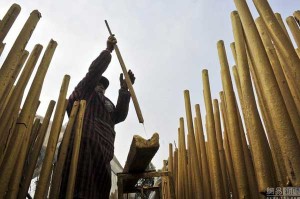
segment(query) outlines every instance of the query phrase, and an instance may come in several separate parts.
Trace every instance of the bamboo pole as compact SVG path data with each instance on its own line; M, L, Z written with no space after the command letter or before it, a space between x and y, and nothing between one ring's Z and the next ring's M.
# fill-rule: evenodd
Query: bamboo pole
M289 81L292 81L298 92L299 94L300 84L300 69L299 64L300 66L300 61L294 49L293 45L289 42L287 37L281 28L267 0L253 0L254 4L260 15L264 21L268 29L270 35L276 47L284 59L287 64L284 69L284 71L286 74L288 82L290 85ZM257 35L257 31L253 30L253 33L254 31ZM261 44L257 44L260 45L261 47Z
M13 78L13 76L15 73L16 67L29 40L31 35L34 30L37 23L41 17L41 14L36 10L34 10L30 15L24 26L20 32L4 62L0 70L0 100L5 99L5 98L14 82L12 82Z
M142 114L137 98L133 87L129 76L124 62L117 44L115 44L114 47L115 52L117 56L122 69L123 75L124 73L125 80L129 90L136 112L139 122L140 123L144 123L144 120ZM106 25L109 32L111 36L113 35L108 24L106 20L105 21Z
M222 174L220 160L216 135L215 123L212 104L209 79L207 70L203 70L202 72L202 76L204 93L205 104L207 120L207 131L209 146L208 145L209 150L211 174L211 177L213 182L212 186L215 193L213 193L213 198L220 198L224 197L225 194L224 187L222 179Z
M203 185L204 181L203 183L203 177L201 159L200 143L200 135L196 117L194 117L194 126L195 138L195 142L197 151L198 163L200 170L201 181L202 185L202 189L204 189Z
M60 146L57 163L56 163L52 178L52 183L50 191L50 195L49 198L59 198L59 190L61 182L61 178L63 170L63 166L64 166L68 148L70 141L71 134L73 127L77 114L79 107L79 102L75 101L73 105L72 109L67 126L65 130L63 139Z
M7 185L8 185L8 181L12 172L20 150L22 141L24 136L27 132L29 125L28 123L29 119L28 115L30 115L31 111L31 107L37 102L40 95L41 90L44 78L50 63L54 50L56 46L56 42L51 41L48 47L42 60L39 68L33 81L32 86L25 101L24 105L16 124L15 130L12 136L12 141L9 146L6 153L7 160L4 159L3 163L1 166L1 171L6 174L0 177L1 186L0 187L0 195L5 193Z
M27 163L29 159L28 158L30 155L32 149L37 138L39 129L40 129L41 125L40 119L38 118L36 118L33 125L31 134L30 138L29 145L27 153Z
M238 112L237 114L238 114L239 125L242 142L245 160L245 164L247 165L247 170L248 182L251 194L251 198L263 198L263 195L259 195L259 193L257 181L255 174L253 161L254 161L251 155L251 153L248 145L246 139L243 125L240 113L236 101L236 104ZM273 167L273 164L272 159L268 158L270 165L270 169L274 168ZM266 192L266 190L264 190L260 193L265 194ZM275 172L272 169L270 173L272 174Z
M217 44L219 57L221 68L222 83L224 91L226 102L228 122L228 126L230 130L228 133L229 135L229 141L232 158L234 170L235 175L236 179L239 179L239 183L237 185L238 192L239 194L239 198L250 198L250 192L247 178L246 173L247 172L245 163L244 158L243 150L242 146L241 139L238 122L237 113L235 102L235 98L232 84L229 69L227 58L223 41L219 41Z
M15 85L11 85L17 78L27 58L29 54L30 53L26 50L24 50L18 64L17 65L15 69L14 73L11 78L10 83L9 81L10 85L9 85L11 88L9 90L1 100L0 103L0 117L3 113L3 109L5 108L5 103L7 102L9 94L13 88L14 86Z
M26 124L28 111L30 111L28 108L32 106L37 99L39 98L45 76L49 66L57 44L55 41L51 40L46 50L39 67L37 71L31 87L23 106L25 108L25 112L23 109L18 120L16 127L16 132L24 132L26 127L22 124ZM19 135L16 140L14 140L15 144L20 147L19 143L21 140L21 133L17 133ZM13 150L16 151L17 147Z
M189 133L187 135L187 149L186 151L188 160L187 169L187 176L186 176L188 179L188 186L189 198L193 198L196 197L196 194L194 193L195 187L196 189L193 176L194 174L193 169L193 165L191 156L192 156L190 152L191 144L190 142L192 141L190 139L191 137Z
M14 22L18 16L21 10L21 7L17 4L14 3L9 9L1 21L0 26L0 43L2 43L6 36L12 26Z
M22 173L25 163L27 157L27 153L29 149L29 144L34 120L36 111L40 102L36 101L32 108L31 115L30 113L30 118L28 121L28 127L24 133L21 149L19 152L18 159L17 157L17 162L14 166L13 173L12 173L7 192L5 198L9 199L13 199L16 198L19 190L20 180L21 182Z
M37 139L33 147L32 152L30 156L29 162L27 167L24 168L24 172L23 172L25 175L20 185L20 190L18 194L18 199L22 199L26 197L27 191L30 185L31 180L33 175L36 163L38 159L39 154L46 134L51 116L54 109L55 103L55 101L51 100L49 104L44 118L40 129L39 130Z
M178 198L179 198L178 195L178 149L176 148L174 152L174 173L173 171L174 175L174 179L175 191L175 197Z
M214 117L216 133L216 136L218 148L220 158L220 162L222 177L222 179L224 187L225 195L224 197L229 198L230 198L229 188L228 184L228 180L226 167L226 163L225 154L223 146L221 124L220 119L219 104L217 99L214 99L213 102Z
M173 148L172 143L169 143L169 155L168 164L169 178L167 178L173 180L171 181L173 182L169 182L169 186L170 184L171 183L174 185L174 175L173 160ZM172 190L168 189L169 191L169 196L171 195L170 191Z
M275 48L269 36L268 35L266 27L262 19L260 17L255 20L255 22L257 27L261 38L265 48L271 64L276 79L283 98L294 128L300 144L300 115L299 117L300 111L300 101L294 100L289 88L287 84L285 83L287 82L279 60L277 56Z
M224 93L222 90L219 94L220 95L221 103L221 112L224 129L224 141L223 139L224 144L224 148L226 160L226 163L228 171L228 175L229 177L231 190L233 198L238 198L238 193L237 186L236 182L233 168L233 164L230 147L229 144L228 136L229 128L228 120L225 106L226 106L225 102L225 98Z
M286 21L293 36L294 40L299 48L300 46L300 30L293 16L290 16L286 18Z
M280 14L281 13L275 13L275 16L280 26L284 32L291 44L292 42L292 41L288 33L286 26L285 26L282 18Z
M42 167L40 174L39 182L38 182L34 198L41 198L45 197L48 189L47 184L48 181L51 173L51 168L52 162L55 152L58 139L65 112L66 104L66 96L70 79L70 75L65 75L61 87L57 105L55 112L51 129L49 138L45 155Z
M16 94L11 95L8 93L0 102L0 116L2 116L4 111L5 105L10 104L11 109L12 108L11 112L5 112L5 114L0 120L1 121L0 128L1 129L0 133L1 137L0 146L1 153L4 151L3 148L5 144L2 143L8 140L7 139L9 132L13 132L13 129L11 128L11 124L15 122L17 122L13 120L18 116L16 116L11 113L14 113L16 109L20 110L19 109L21 101L19 98L23 96L23 94L14 95ZM24 51L19 63L15 71L17 73L19 73L25 62L28 56L28 51ZM12 87L12 88L9 92L13 92L12 89L14 90L15 92L16 88L17 87ZM18 77L14 76L13 78L14 80ZM10 96L12 99L7 98ZM8 117L8 116L12 116L13 117Z
M300 10L298 10L294 12L293 15L294 16L296 20L300 27Z
M80 103L79 111L76 119L75 126L75 135L71 161L70 170L68 181L67 191L66 196L67 199L72 199L75 186L76 175L77 171L77 167L79 154L80 146L82 131L84 115L86 106L86 102L85 100L81 100Z
M300 185L300 161L300 147L294 130L277 83L269 61L255 25L255 24L245 0L240 1L234 0L238 9L245 33L250 52L250 56L254 63L255 71L257 75L258 83L261 88L263 98L264 98L267 114L270 118L270 120L274 127L275 133L278 139L280 147L285 159L285 164L288 171L289 178L295 186ZM297 56L293 48L291 51L286 37L278 23L274 15L268 7L268 2L264 0L257 1L253 0L267 25L268 26L273 23L275 27L277 23L276 34L275 30L268 28L274 42L284 56L285 57L285 53L290 52L288 64L292 69L294 75L295 74L294 78L298 77L298 73L296 67L298 61L300 66L300 59L296 56L297 60L293 57L293 53ZM272 17L272 13L274 17L274 20L266 21L266 16ZM262 6L266 9L262 11ZM285 133L289 131L289 135ZM270 13L265 13L266 10Z
M245 45L245 41L243 33L243 29L241 23L238 13L235 10L231 15L232 24L234 35L237 57L237 62L238 66L237 68L240 81L240 85L242 92L243 109L245 121L247 126L248 137L250 141L254 167L257 179L258 187L259 192L266 192L268 187L275 187L275 180L271 168L272 166L270 162L271 153L269 148L268 143L256 104L255 98L252 86L247 57ZM242 135L243 140L244 135Z
M203 182L203 187L204 197L205 199L209 199L212 198L211 193L211 186L209 172L208 160L205 145L205 141L203 129L201 114L200 109L200 105L196 103L195 108L196 116L197 120L197 124L199 135L200 150L201 156L202 173L203 177L202 176Z
M203 187L201 178L201 174L198 158L195 140L195 137L193 123L193 119L191 111L190 97L189 92L190 91L186 90L184 92L185 105L187 121L188 130L188 134L192 135L191 136L190 144L191 144L190 150L191 158L191 159L195 160L191 163L193 163L191 166L195 176L195 182L194 180L196 190L194 190L195 192L195 198L203 198Z
M277 176L278 184L283 185L283 179L284 181L287 177L286 169L285 168L283 156L280 148L278 140L274 133L275 131L273 125L270 121L270 119L267 115L266 108L264 105L264 99L262 98L261 89L258 84L257 76L255 71L254 70L253 64L247 50L247 54L249 66L252 76L257 96L262 118L263 118L270 145L272 155L275 165L275 169L277 168L276 172Z
M0 43L0 56L1 56L4 50L6 44Z
M181 188L183 188L183 198L189 198L188 185L188 180L186 176L187 176L187 161L186 152L185 135L184 124L184 120L181 116L180 121L180 129L179 134L180 150L181 157L180 158L181 173L180 179L178 180L182 181Z
M19 112L20 102L24 92L26 86L32 73L32 72L37 61L42 49L42 45L36 45L33 50L27 62L19 79L17 84L12 92L11 97L7 98L9 99L9 103L7 103L7 105L3 104L2 111L0 108L0 116L1 114L0 122L1 120L0 127L1 131L0 132L0 137L2 138L6 138L7 136L9 126L10 128L9 121L12 117L7 117L7 115L12 115L12 114L17 108L17 112ZM3 142L4 143L3 139L0 139L0 146L4 146ZM3 111L6 114L2 115Z

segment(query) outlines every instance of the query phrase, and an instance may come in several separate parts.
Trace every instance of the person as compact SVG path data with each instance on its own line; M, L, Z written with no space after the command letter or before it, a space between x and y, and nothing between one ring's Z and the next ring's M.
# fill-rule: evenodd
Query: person
M67 112L69 116L74 102L81 100L86 100L86 107L83 124L77 172L74 193L74 198L94 199L105 199L109 197L111 186L111 170L110 163L114 154L114 147L115 133L114 128L115 124L122 122L126 119L128 112L130 96L126 82L123 78L123 74L120 74L120 85L119 94L116 106L104 95L109 83L108 79L102 75L108 67L111 60L111 54L117 41L114 36L110 36L107 41L107 48L92 62L86 75L78 84L68 99ZM69 168L71 162L73 139L74 141L74 128L73 130L63 172L60 191L60 198L65 198L68 181ZM135 77L130 69L128 72L132 85L135 81Z

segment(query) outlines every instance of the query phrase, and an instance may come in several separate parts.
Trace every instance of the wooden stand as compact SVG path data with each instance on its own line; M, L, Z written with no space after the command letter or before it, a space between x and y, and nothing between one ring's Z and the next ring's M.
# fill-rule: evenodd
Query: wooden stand
M126 181L131 180L137 180L137 181L142 178L162 177L167 177L167 178L169 182L170 195L170 199L175 199L175 193L174 186L171 173L166 171L167 172L148 171L146 171L142 173L119 173L117 174L118 182L117 180L118 190L118 198L121 199L123 198L123 194L126 193L136 193L140 192L142 193L146 190L152 190L159 194L159 198L161 198L161 188L160 186L144 187L132 187L128 189L129 188L125 189L123 188L128 186L126 186Z

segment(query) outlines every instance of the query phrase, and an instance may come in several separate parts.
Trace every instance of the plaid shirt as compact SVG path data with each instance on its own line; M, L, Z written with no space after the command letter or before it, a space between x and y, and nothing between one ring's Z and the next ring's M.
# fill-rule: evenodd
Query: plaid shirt
M104 198L109 198L109 194L111 186L111 175L110 162L113 157L114 151L114 142L115 136L114 125L125 120L127 116L130 99L130 93L126 90L120 88L117 104L116 106L105 96L96 92L95 88L104 71L106 70L111 60L111 53L105 49L92 63L87 74L79 83L69 97L67 111L69 115L74 102L80 100L84 99L87 103L83 125L82 135L75 187L74 198ZM62 178L60 198L64 198L66 190L69 170L69 166L71 162L71 158L74 133L72 133L71 140L66 161Z

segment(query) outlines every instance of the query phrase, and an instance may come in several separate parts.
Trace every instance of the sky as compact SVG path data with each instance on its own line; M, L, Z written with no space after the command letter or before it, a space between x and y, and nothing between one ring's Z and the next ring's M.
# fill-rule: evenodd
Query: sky
M40 99L41 103L37 112L40 115L44 115L50 100L57 101L63 77L66 73L71 76L67 97L69 96L77 84L85 75L91 62L106 48L106 41L109 35L104 22L105 18L117 39L119 48L127 68L132 70L136 77L134 88L144 119L144 127L138 121L132 101L127 119L122 123L116 125L115 155L124 167L133 135L139 135L148 139L156 131L160 136L160 148L152 161L157 168L161 168L163 160L168 158L168 143L177 143L178 137L179 118L185 116L183 91L187 89L190 93L193 116L195 116L194 105L200 104L202 116L205 117L205 110L201 75L203 69L208 69L209 74L212 98L219 98L219 93L222 89L220 70L216 45L217 41L224 40L230 66L234 64L229 45L233 40L232 26L230 20L230 14L235 8L233 0L171 0L160 1L140 0L113 0L109 1L97 0L13 0L1 0L0 5L0 18L2 18L12 4L16 3L20 5L22 10L5 40L6 46L0 60L1 66L22 27L32 11L36 9L43 14L26 47L27 51L32 51L34 45L38 43L44 46L43 53L46 48L50 39L54 39L58 44L44 82ZM119 83L119 76L122 71L115 53L113 53L111 62L104 74L110 81L110 85L106 92L106 96L116 103L118 95ZM300 0L268 0L274 11L279 12L284 19L300 8ZM253 17L259 17L252 1L248 1ZM66 116L64 122L68 122Z

